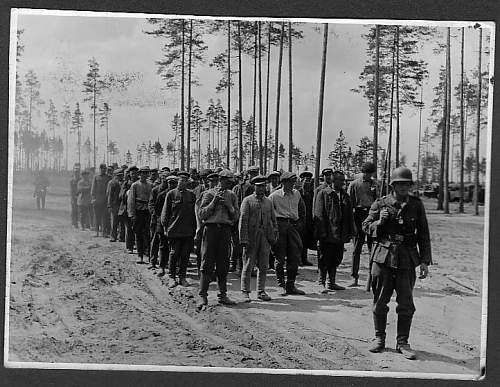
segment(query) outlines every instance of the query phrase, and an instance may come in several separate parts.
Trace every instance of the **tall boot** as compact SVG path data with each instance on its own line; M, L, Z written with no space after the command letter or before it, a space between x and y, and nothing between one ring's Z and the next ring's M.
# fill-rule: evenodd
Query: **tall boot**
M336 266L332 266L328 268L328 276L329 278L328 289L333 291L338 290L345 290L345 288L341 286L336 284L336 274L337 268Z
M396 350L402 354L406 358L412 360L416 358L416 354L411 348L408 342L412 319L412 316L398 314L397 327L397 343Z
M208 294L208 290L210 282L210 276L204 273L200 273L200 291L199 289L200 300L197 308L201 308L207 305L208 305L208 297L207 299Z
M287 271L286 292L287 294L298 295L303 295L306 293L301 290L297 289L295 286L295 281L297 273L296 271Z
M217 277L217 281L219 289L218 299L220 304L227 305L233 305L236 303L230 299L227 295L227 275L218 275Z
M387 314L377 314L373 313L373 317L375 332L375 338L372 347L368 350L375 353L382 352L385 348L386 329L387 319Z
M318 284L323 287L325 286L326 282L327 272L326 268L322 267L320 267L318 268L319 272L318 279Z
M284 269L282 266L276 265L276 270L275 268L277 283L279 287L285 288L285 280Z

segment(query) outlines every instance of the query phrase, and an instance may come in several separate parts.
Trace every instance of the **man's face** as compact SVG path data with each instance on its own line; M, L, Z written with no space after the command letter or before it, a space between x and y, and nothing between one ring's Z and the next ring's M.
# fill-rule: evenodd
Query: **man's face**
M392 184L395 194L396 192L396 195L403 198L407 197L412 186L412 182L395 182Z
M80 170L75 170L74 173L76 179L79 179L80 177Z
M266 188L264 184L256 184L255 187L255 194L260 197L260 196L264 196Z
M328 173L324 175L324 179L325 183L330 184L332 184L333 180L333 173Z
M273 175L269 177L269 179L270 183L274 186L278 185L279 181L279 177L275 175Z
M178 183L179 182L175 179L171 179L168 181L168 185L169 189L173 189L177 187Z
M135 181L136 179L137 181L138 172L136 170L132 170L131 172L130 170L130 174L131 180Z
M333 182L333 186L335 190L339 190L344 187L345 181L345 176L341 174L336 174L332 175Z
M144 181L142 182L146 181L147 177L148 179L149 173L147 172L141 172L140 175L141 181Z
M296 178L291 178L293 179L289 179L282 181L283 186L285 190L290 191L294 186L297 180Z
M230 185L230 179L226 177L220 177L219 182L221 189L228 189Z
M100 167L100 174L103 175L107 173L107 168L105 167Z
M307 184L311 183L312 179L312 177L308 175L306 175L305 177L304 175L303 182Z
M219 179L217 178L212 178L208 180L208 185L210 188L214 188L218 185L219 181Z
M187 176L183 175L178 177L178 184L177 186L179 190L183 190L187 188L188 183L189 179Z

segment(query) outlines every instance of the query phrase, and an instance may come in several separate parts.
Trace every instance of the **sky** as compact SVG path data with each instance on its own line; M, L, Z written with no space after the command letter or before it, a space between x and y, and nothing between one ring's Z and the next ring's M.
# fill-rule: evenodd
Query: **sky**
M140 74L140 80L134 83L127 92L112 94L110 102L112 114L109 124L109 137L116 142L123 156L128 149L133 153L138 143L158 140L164 145L174 137L170 124L174 115L179 109L180 90L176 89L165 89L154 62L162 57L162 40L145 34L151 27L144 18L128 17L58 16L48 15L20 15L17 20L18 28L24 30L21 40L24 50L16 70L23 79L27 70L34 70L40 78L42 100L52 99L60 112L65 101L69 102L73 111L77 100L85 115L83 138L92 137L92 120L88 103L84 102L81 84L88 70L88 59L95 58L99 64L101 72L130 72ZM359 76L366 63L366 42L362 37L371 26L360 24L335 24L330 24L329 34L323 124L322 164L326 164L326 158L341 130L354 150L363 136L372 137L373 130L369 123L368 102L361 94L351 91L360 85ZM299 24L305 38L294 41L292 50L293 62L293 113L294 143L310 153L316 142L316 135L323 32L317 30L318 23ZM220 77L218 71L207 64L213 57L225 49L227 38L221 34L211 34L205 38L208 49L205 55L207 62L196 67L194 72L201 85L193 88L193 98L198 101L202 110L206 110L209 99L221 99L223 106L227 107L226 92L216 94L215 86ZM418 111L407 109L401 115L401 153L406 156L408 166L417 160L419 118ZM444 54L435 55L432 50L436 42L431 41L424 46L421 56L429 62L429 79L424 85L423 131L428 125L429 107L434 97L432 89L436 83L439 67L444 64ZM282 72L280 123L280 142L288 145L288 50L285 48ZM247 120L252 113L253 89L253 59L246 55L243 60L243 119ZM272 47L271 60L269 123L273 131L275 126L278 55L278 47ZM478 33L470 27L466 32L465 70L477 69ZM452 39L452 84L459 81L459 49L458 28L451 32L458 37ZM57 78L71 72L77 81L71 88L62 88ZM105 132L98 128L97 141L101 155L105 147ZM46 105L41 107L41 114L35 120L35 125L43 128ZM232 116L237 106L237 86L232 91ZM70 166L76 154L75 139L70 147ZM387 142L385 135L380 135L379 144L386 148ZM142 105L127 103L119 105L118 101L141 101ZM56 133L64 137L64 128L58 128ZM484 134L481 153L485 156ZM483 58L483 71L488 66ZM262 66L264 71L266 62L264 57ZM265 84L265 72L263 78L263 91Z

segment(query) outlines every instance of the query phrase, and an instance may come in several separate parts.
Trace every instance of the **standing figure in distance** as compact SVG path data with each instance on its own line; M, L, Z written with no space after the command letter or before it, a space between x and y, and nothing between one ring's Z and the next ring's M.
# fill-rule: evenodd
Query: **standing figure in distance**
M301 234L302 241L303 245L301 257L301 266L312 266L312 263L308 259L308 249L315 250L316 246L314 235L313 207L314 191L314 187L312 183L312 179L313 175L311 171L304 171L298 176L301 180L301 187L299 191L305 204L306 214L305 226Z
M371 206L377 197L377 183L373 178L376 172L375 164L371 162L366 162L361 169L362 175L351 182L348 189L348 193L352 203L355 227L354 243L354 247L352 255L352 268L351 275L355 281L349 286L358 286L360 259L362 248L366 238L366 244L371 254L372 240L371 235L366 235L362 227L362 223L368 215Z
M107 212L108 214L107 208L106 191L108 183L110 179L107 173L107 168L106 164L100 164L99 169L99 174L94 176L92 184L91 193L91 204L93 205L94 213L96 236L99 236L99 232L102 231L102 237L109 237L109 235L106 235L105 226L105 219Z
M408 343L411 324L415 309L413 301L413 290L416 278L415 267L420 266L420 279L425 278L428 274L428 265L432 264L430 236L424 205L418 197L409 195L410 190L413 184L412 173L408 168L400 167L393 171L390 183L394 191L372 203L369 214L363 223L363 230L374 238L374 244L371 257L372 265L371 273L372 277L371 287L373 292L373 318L375 329L375 338L374 345L370 348L370 352L381 352L385 349L386 328L388 308L388 304L394 291L396 292L397 334L396 350L409 359L415 359L416 355Z
M322 288L322 293L328 293L328 291L343 290L346 289L336 283L336 279L337 269L343 259L344 247L344 243L347 243L353 235L354 225L352 211L352 206L348 195L343 188L345 181L345 177L342 171L334 171L332 175L333 179L332 187L328 186L319 191L315 200L314 214L315 224L315 231L318 238L318 255L319 283ZM328 274L328 284L325 282Z
M73 171L73 176L70 182L70 189L71 211L71 217L72 225L76 228L78 228L78 206L77 202L78 196L78 182L80 179L80 164L76 162Z
M85 169L81 174L81 178L77 185L77 193L78 195L77 200L77 204L80 217L80 221L82 229L90 228L89 215L91 196L90 197L91 184L89 180L89 172Z
M35 188L33 196L36 200L37 209L40 210L40 209L45 210L45 204L47 189L49 185L49 182L43 170L40 170L37 174L35 178Z
M120 203L119 195L121 187L121 180L123 176L123 172L117 169L113 173L113 179L109 181L106 192L107 198L107 206L111 220L111 228L110 232L111 236L110 242L115 242L117 241L119 225L118 214Z

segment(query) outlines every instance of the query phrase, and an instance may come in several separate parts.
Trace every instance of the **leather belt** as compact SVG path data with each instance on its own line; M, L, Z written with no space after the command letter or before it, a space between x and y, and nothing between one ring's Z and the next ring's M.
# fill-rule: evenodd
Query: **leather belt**
M297 222L297 220L293 220L290 218L277 217L276 220L280 222L283 222L293 224Z

